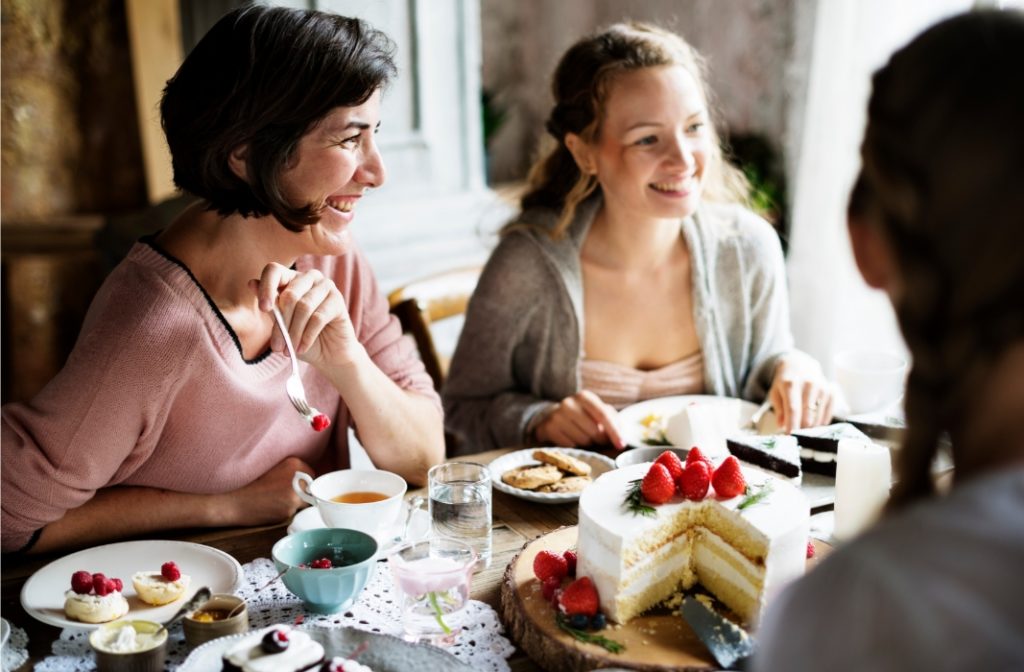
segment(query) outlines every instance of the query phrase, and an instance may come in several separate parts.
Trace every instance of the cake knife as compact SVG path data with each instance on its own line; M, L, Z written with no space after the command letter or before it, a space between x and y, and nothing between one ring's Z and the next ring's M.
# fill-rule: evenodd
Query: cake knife
M746 631L700 600L688 596L682 602L682 615L694 632L712 654L720 667L725 670L745 670L754 648L754 641Z

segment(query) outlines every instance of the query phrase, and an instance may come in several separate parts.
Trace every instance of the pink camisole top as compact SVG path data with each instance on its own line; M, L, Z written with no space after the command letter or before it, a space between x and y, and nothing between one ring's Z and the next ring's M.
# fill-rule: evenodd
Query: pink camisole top
M667 396L704 393L704 365L702 352L698 351L693 354L657 369L643 370L612 362L581 358L579 368L582 389L593 391L605 402L617 409L648 399Z

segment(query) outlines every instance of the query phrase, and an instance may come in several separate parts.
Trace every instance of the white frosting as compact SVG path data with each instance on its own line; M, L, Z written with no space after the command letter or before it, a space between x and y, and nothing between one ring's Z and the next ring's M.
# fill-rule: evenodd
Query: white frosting
M290 670L302 670L322 660L324 656L324 648L306 633L283 625L275 625L257 631L241 639L224 654L224 659L245 672L286 672ZM269 654L263 651L261 644L264 637L270 630L282 630L286 632L289 640L288 648L279 653Z
M149 650L157 646L167 638L165 633L158 636L150 632L139 632L131 623L126 623L118 627L114 624L98 635L91 636L90 641L96 648L113 653L135 653Z
M89 623L100 623L112 621L125 615L129 610L129 604L120 591L114 591L102 596L91 594L79 594L72 590L68 590L65 594L66 601L64 606L65 614L70 618Z
M819 451L807 448L800 448L800 456L803 461L813 461L823 463L836 463L837 459L837 452Z
M740 425L741 400L723 398L715 401L694 402L685 406L676 414L668 419L664 435L673 446L688 449L693 446L698 446L703 454L713 458L724 457L729 454L726 444L726 437L735 432Z
M339 657L334 657L329 662L333 669L339 670L342 672L373 672L372 668L361 664L356 661Z
M747 484L756 490L770 483L771 492L762 500L742 510L736 510L745 497L718 499L712 492L703 500L695 502L677 497L655 508L657 515L652 517L635 515L622 505L631 481L643 478L651 463L643 463L608 472L600 477L580 496L579 509L578 575L591 577L597 588L603 610L610 619L619 621L617 600L638 594L673 573L681 576L706 562L717 573L749 595L764 592L770 593L790 579L803 573L809 525L809 505L802 492L791 484L763 472L742 468ZM763 566L746 557L705 527L703 521L710 515L726 516L740 530L747 541L759 547L765 558ZM672 541L658 549L641 550L643 542L659 535L666 536L671 530L676 535ZM761 582L757 586L721 559L724 554Z

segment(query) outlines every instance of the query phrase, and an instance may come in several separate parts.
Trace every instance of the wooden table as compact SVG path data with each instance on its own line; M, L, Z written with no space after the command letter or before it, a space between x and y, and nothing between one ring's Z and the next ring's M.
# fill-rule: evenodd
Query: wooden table
M499 599L500 583L506 566L527 542L558 528L577 524L577 505L573 503L557 505L537 504L507 495L495 489L493 493L493 540L491 566L473 576L472 597L488 604L500 613ZM53 642L59 638L61 629L44 624L27 615L21 607L19 598L21 587L34 572L66 553L57 553L21 559L5 557L0 575L0 614L14 625L26 631L29 639L29 660L18 672L31 670L34 664L51 655ZM161 538L189 541L208 545L226 552L243 564L259 558L269 558L274 542L286 535L287 524L266 527L187 531L180 534L161 534ZM514 672L540 670L525 654L517 650L508 663ZM511 449L500 449L457 459L486 464ZM408 492L409 497L425 493L425 488Z

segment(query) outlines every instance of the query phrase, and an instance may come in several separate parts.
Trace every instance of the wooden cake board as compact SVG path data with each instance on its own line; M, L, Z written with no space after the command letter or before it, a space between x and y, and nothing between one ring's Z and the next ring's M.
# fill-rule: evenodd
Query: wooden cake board
M625 646L625 650L616 655L595 644L580 642L559 628L555 621L555 608L542 596L540 583L534 576L532 567L535 556L542 550L549 550L560 554L576 545L578 528L574 526L556 530L527 543L506 569L501 586L501 618L512 640L545 670L574 672L592 670L597 668L622 666L637 670L665 672L672 670L709 670L718 668L713 657L679 614L662 610L642 615L623 625L610 624L598 633ZM808 561L808 569L832 548L823 542L814 539L815 557Z

